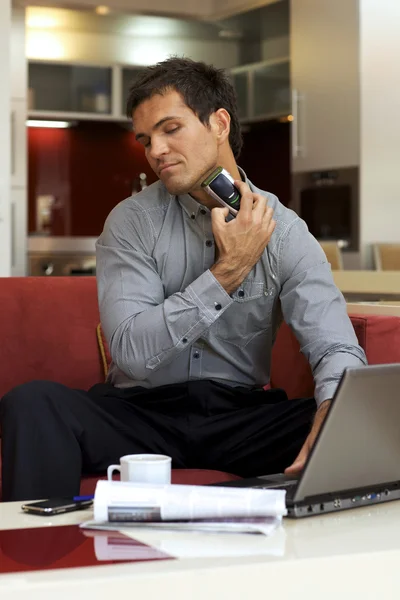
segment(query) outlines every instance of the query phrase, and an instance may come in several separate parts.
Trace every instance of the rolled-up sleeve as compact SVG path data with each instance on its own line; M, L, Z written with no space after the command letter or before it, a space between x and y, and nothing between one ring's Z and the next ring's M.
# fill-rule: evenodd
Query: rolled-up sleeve
M114 210L106 222L104 230L96 245L96 270L101 323L108 343L113 361L129 378L138 381L145 379L150 372L172 361L193 342L199 338L233 301L208 269L182 291L173 294L165 298L163 285L155 261L143 240L148 240L152 230L140 224L140 215L129 222Z
M283 317L295 334L300 344L301 351L310 363L315 381L315 396L318 406L325 400L332 398L345 368L362 366L367 364L365 353L359 345L352 325L347 313L345 300L333 280L330 266L320 245L309 232L305 223L299 218L291 223L281 240L279 265L281 286L280 297Z

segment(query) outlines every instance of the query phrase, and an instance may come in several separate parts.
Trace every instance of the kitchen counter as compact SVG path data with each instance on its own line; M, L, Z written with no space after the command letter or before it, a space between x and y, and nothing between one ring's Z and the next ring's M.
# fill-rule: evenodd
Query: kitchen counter
M53 254L58 253L76 253L95 254L95 244L98 237L65 237L43 236L28 236L28 253L49 253Z

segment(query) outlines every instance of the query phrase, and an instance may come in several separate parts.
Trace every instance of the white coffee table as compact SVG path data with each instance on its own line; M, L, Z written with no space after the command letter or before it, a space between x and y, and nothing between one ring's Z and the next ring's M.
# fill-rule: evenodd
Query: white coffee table
M134 562L92 567L25 572L0 575L0 600L19 599L39 600L120 599L128 596L142 600L150 599L177 600L247 599L253 595L262 598L318 600L400 598L400 501L371 508L367 507L325 516L295 521L285 520L282 528L269 538L259 535L237 534L208 534L132 529L122 530L130 537L161 550L176 559L147 562ZM91 511L76 512L51 518L36 517L22 513L18 503L0 503L0 530L59 526L79 523L91 518Z

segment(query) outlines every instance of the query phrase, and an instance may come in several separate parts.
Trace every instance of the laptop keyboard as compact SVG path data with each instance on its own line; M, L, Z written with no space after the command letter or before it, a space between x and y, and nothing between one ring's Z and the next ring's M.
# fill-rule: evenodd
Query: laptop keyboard
M276 489L285 490L289 493L292 494L296 488L298 483L298 480L284 482L280 483L273 481L268 482L267 479L264 484L251 486L254 488L267 489Z
M268 484L267 482L265 483L266 484L251 486L255 488L270 489L280 489L287 490L294 489L296 486L298 482L285 483L279 484L278 483Z

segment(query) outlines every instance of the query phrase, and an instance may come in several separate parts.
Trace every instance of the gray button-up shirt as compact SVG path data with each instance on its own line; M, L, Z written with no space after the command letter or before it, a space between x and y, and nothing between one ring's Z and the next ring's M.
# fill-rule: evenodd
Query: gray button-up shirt
M271 350L282 316L295 332L303 353L310 363L316 384L315 395L318 404L332 397L345 367L366 365L365 354L359 345L347 313L344 299L334 284L330 267L320 246L299 217L280 203L276 196L258 189L247 180L252 190L265 196L273 209L276 228L261 258L237 290L229 296L209 270L215 261L215 250L210 211L188 195L171 196L160 181L116 206L109 215L97 244L97 278L101 321L113 361L107 379L118 387L139 386L151 387L197 379L210 379L234 386L263 386L269 382Z

